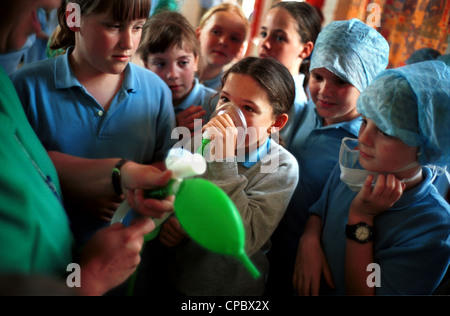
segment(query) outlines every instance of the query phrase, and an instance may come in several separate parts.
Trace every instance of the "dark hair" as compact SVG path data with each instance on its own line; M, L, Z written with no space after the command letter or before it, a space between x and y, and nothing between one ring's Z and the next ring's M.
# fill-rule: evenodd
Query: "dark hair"
M224 73L221 82L223 87L230 73L233 73L247 75L251 77L256 81L258 85L266 91L268 99L273 109L274 115L289 114L295 98L295 84L289 70L282 64L278 61L272 58L263 59L256 57L246 57L233 65Z
M58 10L58 15L59 25L51 36L51 40L50 49L54 50L61 49L66 49L71 46L75 45L75 33L69 29L66 20L66 7L69 2L71 2L79 5L81 12L80 11L81 16L88 16L93 14L110 13L112 18L116 22L120 22L141 19L147 19L149 15L151 6L151 0L64 0Z
M191 49L195 57L200 56L200 44L194 29L187 19L180 13L171 11L167 11L156 14L149 19L144 27L141 43L138 51L142 59L144 59L150 54L166 52L164 51L176 44L181 49L185 45Z
M322 20L319 14L317 9L313 6L305 2L288 1L284 1L276 4L271 8L280 8L284 9L294 18L297 23L297 30L301 38L302 43L312 42L314 45L318 36L321 31L321 26ZM303 85L306 91L310 76L309 71L309 62L310 64L309 58L302 61L300 68L300 73L305 74L305 79Z

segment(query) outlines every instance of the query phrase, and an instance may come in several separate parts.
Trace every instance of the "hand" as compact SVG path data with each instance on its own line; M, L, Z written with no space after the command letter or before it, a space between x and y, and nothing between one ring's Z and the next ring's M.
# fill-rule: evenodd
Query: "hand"
M166 212L173 212L173 203L174 197L171 196L163 200L149 199L144 199L143 190L150 189L157 187L165 186L172 176L171 170L164 171L164 172L154 166L138 164L130 161L123 165L121 171L121 182L124 194L131 208L145 216L157 218L163 217Z
M208 130L211 136L211 154L214 159L224 159L230 157L234 157L236 153L236 148L237 136L238 132L236 127L231 117L227 114L222 114L224 115L217 116L213 118L203 127L202 131Z
M177 246L187 235L181 226L178 220L174 217L170 217L167 221L162 224L159 235L159 239L161 243L167 247L171 248Z
M319 238L314 238L310 236L303 236L300 240L298 249L294 268L293 283L294 288L300 296L301 295L306 296L319 294L320 282L322 274L323 274L325 280L331 288L335 288L331 272L321 246Z
M197 106L192 105L190 107L176 115L176 122L177 126L183 126L187 128L191 131L191 135L194 131L195 124L195 119L201 119L206 113L205 109L204 111L201 105ZM203 126L203 119L201 123Z
M362 188L353 200L350 207L349 220L351 216L357 216L367 222L371 222L375 216L384 211L389 209L401 196L406 185L396 178L394 175L390 174L386 176L381 174L378 177L374 187L372 188L373 175L369 175L366 179Z
M144 236L154 229L154 224L152 220L145 218L139 218L131 223L129 227L125 227L119 222L98 231L82 250L81 257L81 294L86 295L102 295L111 289L121 284L134 272L140 261L140 252L144 242Z

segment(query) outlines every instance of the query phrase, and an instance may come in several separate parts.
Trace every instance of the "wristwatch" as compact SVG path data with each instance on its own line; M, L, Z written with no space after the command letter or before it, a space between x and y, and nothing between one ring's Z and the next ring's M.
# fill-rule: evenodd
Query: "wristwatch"
M373 228L369 225L367 223L361 222L360 223L353 225L346 225L346 229L345 231L347 238L356 241L360 243L365 243L369 242L373 240Z

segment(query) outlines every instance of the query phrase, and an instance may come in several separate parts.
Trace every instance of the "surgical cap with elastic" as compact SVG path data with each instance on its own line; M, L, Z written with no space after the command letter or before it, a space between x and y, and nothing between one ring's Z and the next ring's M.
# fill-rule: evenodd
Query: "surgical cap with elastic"
M346 21L336 21L331 23L322 30L317 38L311 58L310 70L317 68L325 68L344 80L350 83L354 86L361 92L365 89L372 80L377 75L387 67L389 58L389 46L387 42L380 33L357 19L353 19Z
M418 160L421 165L433 165L446 168L450 163L450 69L445 63L438 61L426 61L394 69L390 69L383 72L373 81L359 97L357 103L357 111L374 122L381 131L391 136L398 137L406 144L410 146L419 146Z

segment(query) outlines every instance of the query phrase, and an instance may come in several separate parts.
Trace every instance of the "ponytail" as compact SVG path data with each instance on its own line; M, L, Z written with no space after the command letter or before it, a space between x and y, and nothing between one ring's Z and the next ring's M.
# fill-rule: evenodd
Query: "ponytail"
M61 5L58 10L58 18L59 24L53 33L50 38L50 50L53 51L61 49L65 51L69 47L75 45L75 34L68 26L66 20L66 1L63 1Z

